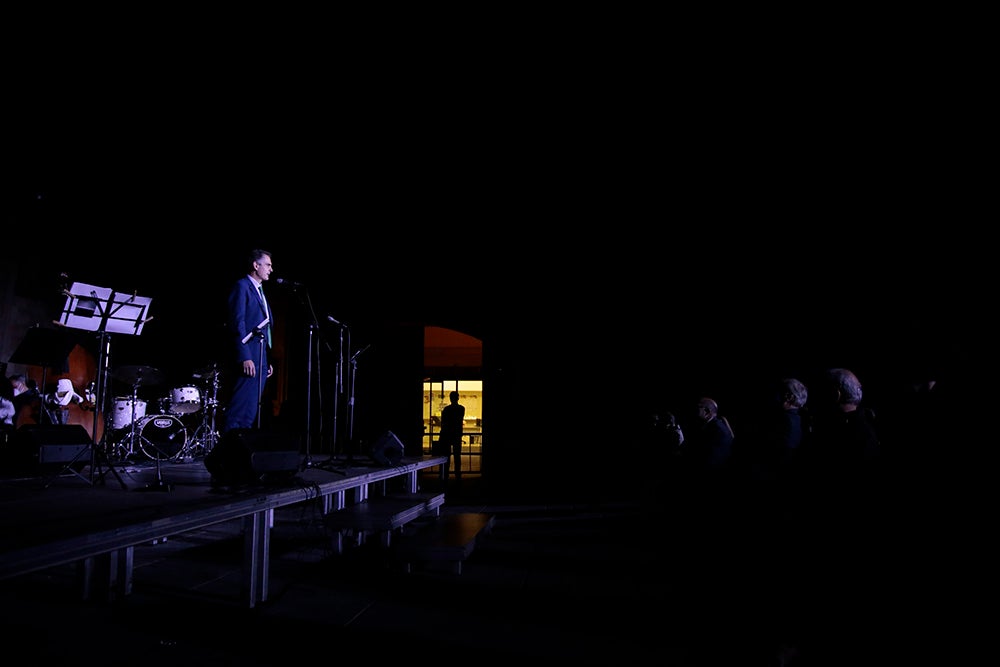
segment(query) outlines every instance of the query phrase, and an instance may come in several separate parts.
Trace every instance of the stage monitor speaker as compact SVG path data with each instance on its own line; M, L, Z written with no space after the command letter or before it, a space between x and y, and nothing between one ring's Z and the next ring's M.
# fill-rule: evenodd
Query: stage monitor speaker
M212 475L214 481L227 485L236 485L275 481L292 477L303 468L303 461L297 436L280 432L267 432L250 429L234 429L222 435L218 443L205 457L206 468Z
M82 425L74 424L56 425L24 424L16 430L12 443L14 461L22 467L29 466L55 464L79 463L81 467L90 463L90 458L87 452L91 445L91 437Z
M394 466L399 464L403 457L405 450L404 446L395 434L391 431L387 431L373 443L370 455L373 461L381 465L390 466Z

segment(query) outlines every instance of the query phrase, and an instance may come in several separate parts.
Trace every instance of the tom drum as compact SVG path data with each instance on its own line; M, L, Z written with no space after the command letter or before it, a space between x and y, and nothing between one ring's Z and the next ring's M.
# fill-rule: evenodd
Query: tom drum
M147 402L138 398L134 403L134 416L133 413L133 401L132 397L116 397L114 400L114 411L112 417L112 426L115 430L127 428L135 421L139 420L146 415Z
M173 389L169 400L170 410L171 414L183 415L195 413L200 410L200 393L198 388L194 386L181 386Z

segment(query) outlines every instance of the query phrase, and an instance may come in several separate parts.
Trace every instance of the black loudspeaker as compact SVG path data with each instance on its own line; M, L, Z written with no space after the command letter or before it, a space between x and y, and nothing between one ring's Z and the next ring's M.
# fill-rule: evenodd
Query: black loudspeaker
M81 467L90 463L89 449L91 445L91 438L84 427L77 424L55 425L24 424L17 429L11 444L14 462L22 467L29 466L54 464L79 463Z
M371 449L370 455L373 461L381 465L394 466L399 464L404 454L405 449L403 445L396 435L392 431L387 431L374 442Z
M297 437L286 433L276 433L247 429L234 429L222 435L219 441L205 457L206 469L211 473L214 482L226 485L238 485L277 481L291 478L303 468L303 461Z

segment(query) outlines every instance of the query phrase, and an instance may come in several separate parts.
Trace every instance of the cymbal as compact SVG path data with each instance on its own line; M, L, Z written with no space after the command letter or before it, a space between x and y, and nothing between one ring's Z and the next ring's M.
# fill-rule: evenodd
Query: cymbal
M134 385L154 385L161 384L165 379L164 373L153 367L138 365L124 366L116 370L113 374L114 378L123 382Z
M211 365L195 371L192 376L195 379L199 379L208 381L213 380L222 372L217 369L215 364Z

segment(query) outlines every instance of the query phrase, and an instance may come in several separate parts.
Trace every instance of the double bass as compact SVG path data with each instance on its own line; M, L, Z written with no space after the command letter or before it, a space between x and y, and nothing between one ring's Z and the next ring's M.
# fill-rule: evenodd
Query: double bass
M93 389L96 385L97 369L97 361L93 354L77 344L68 355L68 371L36 379L31 372L27 376L38 384L38 392L20 406L15 416L17 427L27 424L45 424L58 423L79 425L83 427L93 442L100 442L104 434L104 414L94 402ZM53 393L60 379L69 379L72 383L74 391L84 396L85 400L77 402L71 400L66 406L43 407L44 396ZM59 410L64 411L60 420L50 420L48 415L43 415L44 410L54 411ZM96 411L96 437L94 431Z

